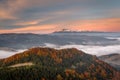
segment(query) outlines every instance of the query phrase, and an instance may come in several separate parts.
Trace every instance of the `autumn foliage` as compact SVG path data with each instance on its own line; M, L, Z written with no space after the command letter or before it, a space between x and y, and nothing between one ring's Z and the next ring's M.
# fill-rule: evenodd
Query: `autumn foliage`
M26 51L22 53L17 54L5 59L0 60L0 80L119 80L120 78L120 73L110 66L104 62L100 60L95 56L90 55L78 50L74 48L68 49L64 49L58 50L50 48L44 48L36 47L38 48L33 48ZM28 63L26 62L30 62L34 64L34 65L29 66L13 67L9 67L12 65L22 63Z

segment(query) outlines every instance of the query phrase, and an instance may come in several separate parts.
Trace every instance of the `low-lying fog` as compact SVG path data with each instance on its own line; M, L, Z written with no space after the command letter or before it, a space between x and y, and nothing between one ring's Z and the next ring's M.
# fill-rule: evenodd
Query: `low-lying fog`
M109 54L114 53L120 53L120 45L115 45L101 46L86 45L76 45L78 44L65 45L61 46L49 43L45 43L45 46L44 47L56 48L56 49L71 48L76 48L85 52L89 54L95 55L98 56ZM11 51L6 51L0 50L0 58L5 58L15 54L18 53L25 51L27 49L23 50Z
M92 46L88 45L79 45L75 44L71 45L66 45L60 46L48 43L46 43L46 47L50 47L59 49L68 48L76 48L85 52L89 54L95 55L98 56L109 54L114 53L120 53L120 45L115 45L101 46L94 46L90 45Z
M89 54L95 55L98 56L109 54L116 53L120 54L120 37L105 37L108 39L117 39L117 42L116 40L117 44L115 42L114 46L113 44L105 45L97 44L99 45L91 45L89 44L85 45L72 43L70 44L65 45L67 44L63 45L59 45L51 43L47 42L49 43L45 42L47 43L44 43L44 46L39 46L42 47L48 47L57 49L70 48L76 48L85 52ZM17 53L23 52L24 51L28 49L25 49L24 50L22 49L13 51L5 50L0 49L0 59L3 58L5 58L13 55Z
M24 51L26 50L23 50L11 51L0 50L0 59L3 58L5 58L13 55L17 53L19 53Z

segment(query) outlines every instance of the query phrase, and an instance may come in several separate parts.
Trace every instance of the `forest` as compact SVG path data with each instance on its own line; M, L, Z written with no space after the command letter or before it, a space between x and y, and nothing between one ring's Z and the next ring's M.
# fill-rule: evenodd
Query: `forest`
M95 56L87 54L81 51L74 48L68 49L64 49L58 50L50 48L45 48L35 47L37 48L32 48L28 50L23 52L24 53L19 53L10 57L3 59L0 60L0 80L119 80L120 78L120 74L117 70L110 66L106 63L100 60ZM10 67L10 66L21 63L26 63L29 62L33 63L33 65L29 65L16 67Z

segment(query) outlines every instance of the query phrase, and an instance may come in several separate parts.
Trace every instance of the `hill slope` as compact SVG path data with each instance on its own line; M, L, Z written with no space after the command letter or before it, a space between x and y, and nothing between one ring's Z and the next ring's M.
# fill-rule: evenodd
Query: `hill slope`
M90 55L78 50L74 48L68 49L64 49L58 50L50 48L42 48L36 47L38 48L33 48L26 51L22 53L17 54L8 58L0 60L0 67L1 65L0 72L0 80L27 80L36 80L40 79L41 80L71 80L69 79L76 80L119 80L120 78L120 73L118 72L113 68L104 62L100 60L95 56ZM34 65L27 65L29 66L23 65L25 66L9 67L11 66L19 64L24 64L26 63L30 63Z
M99 57L99 59L104 61L117 69L120 70L120 54L111 54L107 55L104 55Z

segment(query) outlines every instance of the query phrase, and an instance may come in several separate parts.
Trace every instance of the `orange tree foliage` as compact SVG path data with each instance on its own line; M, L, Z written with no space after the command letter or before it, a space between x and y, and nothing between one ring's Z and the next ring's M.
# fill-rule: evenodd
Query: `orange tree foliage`
M102 61L101 61L96 57L85 53L74 48L68 49L64 49L58 50L50 48L41 48L37 47L39 48L33 48L23 52L24 53L17 54L5 59L0 60L0 67L1 65L0 72L0 80L119 80L120 73L110 66ZM31 66L27 66L13 68L7 67L15 64L24 63L26 62L31 62L35 65ZM5 67L7 68L4 68Z

